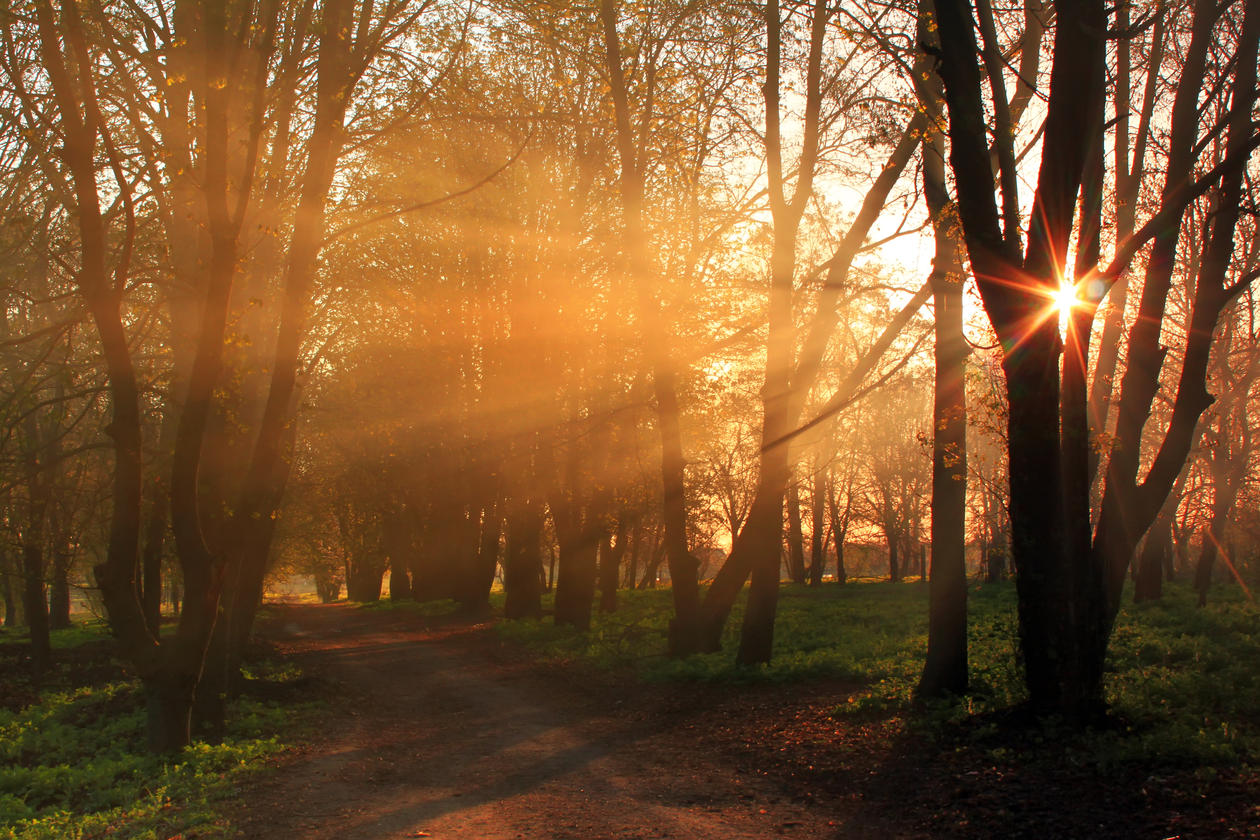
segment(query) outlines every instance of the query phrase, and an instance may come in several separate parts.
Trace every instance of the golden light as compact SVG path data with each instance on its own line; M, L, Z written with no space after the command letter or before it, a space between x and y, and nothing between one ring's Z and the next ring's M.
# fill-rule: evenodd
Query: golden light
M1054 306L1062 316L1068 313L1075 307L1079 307L1085 303L1078 296L1076 286L1068 281L1062 281L1058 290L1053 297Z

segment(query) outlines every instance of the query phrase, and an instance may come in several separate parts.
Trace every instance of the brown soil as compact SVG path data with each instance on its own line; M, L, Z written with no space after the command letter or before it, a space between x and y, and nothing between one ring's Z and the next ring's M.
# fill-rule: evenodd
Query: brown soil
M253 784L232 819L246 837L345 840L422 837L456 840L631 838L1078 838L1260 838L1260 783L1249 773L1200 780L1175 770L1132 769L1108 774L1075 765L1071 755L996 721L977 722L989 735L970 731L935 742L914 734L894 715L861 720L830 714L854 687L830 683L740 687L642 686L629 676L540 663L499 640L488 625L442 623L412 615L336 606L279 606L266 631L282 652L297 660L331 701L319 736L282 760L282 769Z

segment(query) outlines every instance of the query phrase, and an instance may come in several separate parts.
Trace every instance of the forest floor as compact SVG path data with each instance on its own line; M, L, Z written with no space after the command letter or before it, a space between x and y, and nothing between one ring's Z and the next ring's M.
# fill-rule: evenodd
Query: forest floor
M768 684L643 683L630 672L544 662L486 625L340 604L274 606L263 631L272 644L302 667L329 704L318 735L280 760L281 769L251 783L230 818L246 838L286 837L337 840L424 837L451 840L653 838L1044 838L1094 840L1109 838L1260 838L1260 783L1249 768L1209 774L1128 766L1105 768L1075 759L1049 739L999 718L972 720L963 733L941 739L907 726L902 712L835 716L832 712L857 688L834 679Z

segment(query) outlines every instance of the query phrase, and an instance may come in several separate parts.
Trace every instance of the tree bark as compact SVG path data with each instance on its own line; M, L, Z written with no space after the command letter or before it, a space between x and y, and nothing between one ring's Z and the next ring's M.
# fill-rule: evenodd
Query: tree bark
M811 545L809 571L809 586L814 587L821 585L826 563L826 526L824 522L826 498L826 483L823 469L817 468L813 477L813 490L811 500Z
M101 120L82 21L75 5L65 6L58 20L49 1L34 4L41 58L49 77L52 97L61 120L61 159L71 179L79 237L80 265L76 284L99 335L109 389L112 417L106 429L112 441L113 467L112 510L105 561L96 567L95 574L109 620L124 659L131 661L146 682L161 667L156 640L149 634L136 593L135 576L138 557L142 490L140 393L122 316L121 283L111 283L105 218L101 210L96 161ZM126 259L119 259L115 279L125 280Z
M24 614L30 637L29 648L32 666L36 674L43 674L51 665L51 646L48 607L45 588L43 551L40 544L24 541L22 556Z
M333 0L325 4L317 60L315 121L307 146L307 160L287 258L280 321L268 391L253 450L232 521L236 534L229 551L239 568L232 577L233 589L228 598L232 629L226 650L230 671L236 671L243 648L250 635L263 592L263 585L280 506L290 473L301 344L306 335L311 292L325 235L325 205L344 140L344 120L354 87L367 65L371 43L365 43L367 19L354 23L352 0Z
M798 484L794 482L789 485L787 496L788 528L788 548L789 566L792 582L802 586L806 580L806 571L802 519L800 510L801 504Z
M14 584L14 579L20 577L13 569L11 556L0 548L0 595L2 593L5 612L4 621L4 627L12 629L20 625L19 607L20 599L14 590L18 589Z
M583 632L589 630L598 570L597 555L600 535L593 523L590 511L570 500L555 501L550 505L558 543L558 574L555 591L554 620L557 625L569 625Z
M1173 551L1172 536L1172 512L1167 512L1160 515L1147 534L1139 558L1134 585L1134 602L1139 603L1158 600L1162 597L1162 589L1164 569Z
M1088 557L1065 556L1064 547L1074 543L1081 524L1065 520L1061 467L1059 362L1061 346L1056 319L1046 316L1046 299L1058 290L1089 150L1094 148L1093 119L1103 98L1106 14L1099 0L1077 0L1059 5L1041 164L1029 227L1027 251L1022 253L1012 126L1005 108L1005 88L989 6L978 3L980 29L998 129L995 143L1002 205L1000 214L995 198L971 5L957 0L937 2L942 59L939 66L949 107L950 160L958 190L959 216L983 302L1004 349L1003 365L1010 409L1008 434L1012 547L1016 567L1021 646L1031 701L1035 707L1076 714L1094 708L1101 700L1101 687L1090 672L1087 641L1081 637L1093 615L1076 616L1089 606L1075 603L1073 597L1087 589ZM1087 131L1080 124L1081 113L1086 115Z
M624 512L619 518L614 534L610 536L606 531L600 543L599 554L599 581L600 601L599 608L601 613L611 613L617 610L617 596L622 560L625 553L628 531Z
M68 549L59 548L54 552L49 601L49 627L54 630L67 629L72 626L71 613L71 594L69 580L69 574L73 558Z
M505 617L509 619L536 618L541 616L542 574L541 539L543 523L541 505L528 499L515 502L509 514L507 545L504 561Z
M459 600L464 610L475 615L487 613L490 608L490 593L498 564L499 546L502 529L502 523L497 499L492 499L482 504L480 530L475 563L468 579L464 582Z
M142 609L149 632L156 638L160 638L160 631L162 596L162 563L168 526L167 509L169 502L165 488L159 479L150 483L149 515L141 561L142 581Z

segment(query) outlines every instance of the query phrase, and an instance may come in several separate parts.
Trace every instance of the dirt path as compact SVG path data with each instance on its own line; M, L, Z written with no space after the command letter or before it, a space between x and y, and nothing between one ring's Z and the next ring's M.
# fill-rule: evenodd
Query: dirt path
M751 767L736 767L704 746L700 723L704 711L664 689L627 689L564 669L541 668L503 647L486 625L425 628L420 617L334 605L280 607L270 635L303 666L331 683L336 694L326 732L249 792L237 821L245 837L345 840L421 837L479 840L510 838L656 838L887 837L849 811L848 819L809 800L797 801Z

